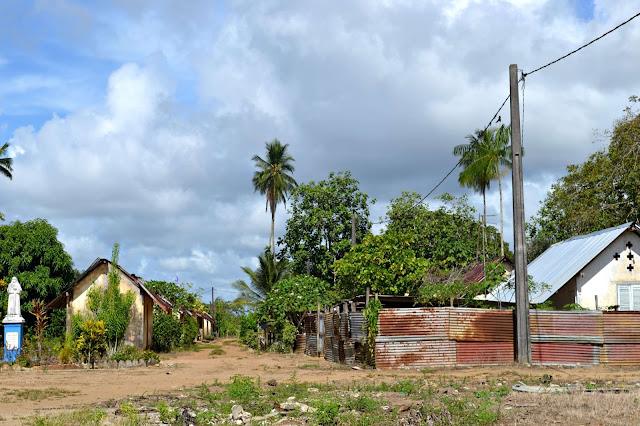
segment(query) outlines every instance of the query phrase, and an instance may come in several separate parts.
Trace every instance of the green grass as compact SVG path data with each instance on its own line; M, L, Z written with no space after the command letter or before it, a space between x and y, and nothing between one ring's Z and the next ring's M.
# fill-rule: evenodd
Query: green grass
M55 426L78 425L101 425L108 415L103 409L96 409L84 408L80 410L71 412L44 416L33 416L26 419L25 424L37 426Z
M63 398L67 396L74 395L79 393L79 391L72 391L56 388L49 388L45 389L16 390L5 392L5 395L13 396L16 399L21 399L34 401L38 401L52 398L59 399Z
M211 350L209 354L209 356L213 357L219 355L225 355L226 353L226 352L221 346L213 345L215 346L211 346Z

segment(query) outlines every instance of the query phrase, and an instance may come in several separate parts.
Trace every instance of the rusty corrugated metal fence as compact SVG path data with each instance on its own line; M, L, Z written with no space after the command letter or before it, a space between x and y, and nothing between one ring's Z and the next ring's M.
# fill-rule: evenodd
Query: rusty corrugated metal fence
M375 363L378 369L401 368L422 368L432 366L478 365L508 364L515 361L514 340L514 311L484 309L439 307L435 308L411 308L383 309L378 313L379 332L376 338ZM625 312L595 311L548 311L530 310L530 321L532 344L532 360L533 364L556 365L636 365L640 364L640 311ZM324 355L326 360L349 364L361 361L361 351L365 335L363 328L365 323L362 312L324 313ZM307 354L315 355L315 313L305 318L305 330L307 337Z

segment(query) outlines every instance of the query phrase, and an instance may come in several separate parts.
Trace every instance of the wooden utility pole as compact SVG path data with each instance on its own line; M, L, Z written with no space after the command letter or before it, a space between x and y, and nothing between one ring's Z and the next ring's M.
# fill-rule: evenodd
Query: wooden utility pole
M521 129L519 110L519 99L517 65L512 63L509 68L510 92L512 159L513 214L514 232L515 276L516 308L516 318L517 362L521 364L531 363L531 346L529 316L529 304L525 227L522 158Z
M214 291L214 287L212 287L211 292L211 314L213 319L212 324L211 330L211 334L214 334L215 324L215 302Z

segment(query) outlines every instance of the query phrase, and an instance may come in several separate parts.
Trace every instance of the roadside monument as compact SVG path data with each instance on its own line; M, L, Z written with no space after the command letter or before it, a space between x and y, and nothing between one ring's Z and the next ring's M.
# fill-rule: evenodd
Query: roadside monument
M6 317L2 320L4 327L4 357L3 361L10 362L14 362L22 347L23 327L25 321L20 312L20 294L22 290L17 278L13 277L7 289L9 294L8 299L8 308Z

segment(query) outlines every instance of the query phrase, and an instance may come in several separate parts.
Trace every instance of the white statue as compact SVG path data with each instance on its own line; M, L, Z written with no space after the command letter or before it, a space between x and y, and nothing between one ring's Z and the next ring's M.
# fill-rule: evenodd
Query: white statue
M4 323L11 321L23 322L24 320L21 315L20 310L20 294L22 290L21 286L16 277L13 277L8 287L8 308L7 315L3 321Z

